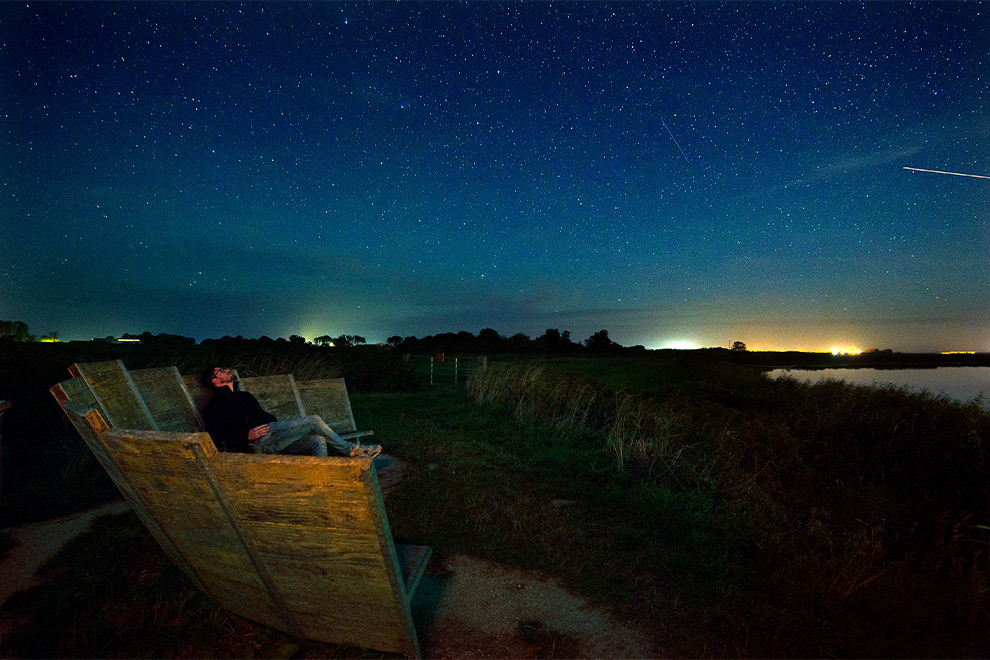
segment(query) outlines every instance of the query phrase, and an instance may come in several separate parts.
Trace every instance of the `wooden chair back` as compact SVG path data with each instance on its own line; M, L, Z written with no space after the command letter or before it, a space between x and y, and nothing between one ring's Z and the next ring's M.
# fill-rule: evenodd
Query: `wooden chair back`
M165 431L203 431L204 427L201 415L177 367L153 368L128 371L140 397L145 403L158 429Z
M343 433L357 431L344 378L300 381L295 382L297 394L300 400L300 404L306 415L318 415L330 426L339 433Z
M282 375L239 378L241 389L250 393L256 398L263 409L271 413L281 420L287 420L305 416L293 376L289 374Z

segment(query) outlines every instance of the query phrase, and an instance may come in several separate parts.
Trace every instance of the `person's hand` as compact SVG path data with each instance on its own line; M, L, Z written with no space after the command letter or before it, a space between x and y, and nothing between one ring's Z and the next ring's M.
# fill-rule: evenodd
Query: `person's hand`
M252 442L268 434L270 429L269 424L266 424L253 428L248 431L248 440Z

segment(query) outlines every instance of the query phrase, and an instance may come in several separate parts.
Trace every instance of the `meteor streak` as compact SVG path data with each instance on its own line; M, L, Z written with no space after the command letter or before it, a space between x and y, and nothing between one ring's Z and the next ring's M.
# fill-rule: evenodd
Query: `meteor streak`
M672 140L677 147L686 162L690 162L684 151L674 137L672 133L661 116L661 121L663 126L666 130L670 136Z
M912 171L934 173L958 176L985 179L990 179L990 176L979 175L944 171L909 167L905 167L902 169Z

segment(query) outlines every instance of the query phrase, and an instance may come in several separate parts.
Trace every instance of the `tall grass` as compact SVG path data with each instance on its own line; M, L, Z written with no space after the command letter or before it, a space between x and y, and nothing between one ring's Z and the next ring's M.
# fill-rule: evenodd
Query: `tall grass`
M724 529L730 521L743 521L753 543L752 579L745 591L726 600L709 593L705 602L718 603L709 613L733 630L744 630L763 646L748 650L773 655L925 655L972 653L988 641L989 525L987 444L990 439L990 415L978 405L900 389L855 387L837 381L810 385L787 379L776 381L732 365L706 365L694 381L681 384L659 397L631 394L541 366L497 363L471 381L470 394L483 403L511 406L515 414L563 433L580 434L596 441L617 472L699 502L711 497L711 526Z

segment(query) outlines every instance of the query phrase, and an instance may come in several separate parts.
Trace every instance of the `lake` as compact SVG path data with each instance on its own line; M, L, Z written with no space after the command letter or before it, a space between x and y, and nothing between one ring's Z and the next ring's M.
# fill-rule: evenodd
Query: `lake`
M825 368L821 369L774 369L767 374L773 378L785 375L808 382L815 382L826 379L843 380L852 384L869 386L886 383L910 388L918 391L927 390L934 394L942 394L966 402L983 392L984 396L983 407L990 409L990 367L939 367L922 369Z

